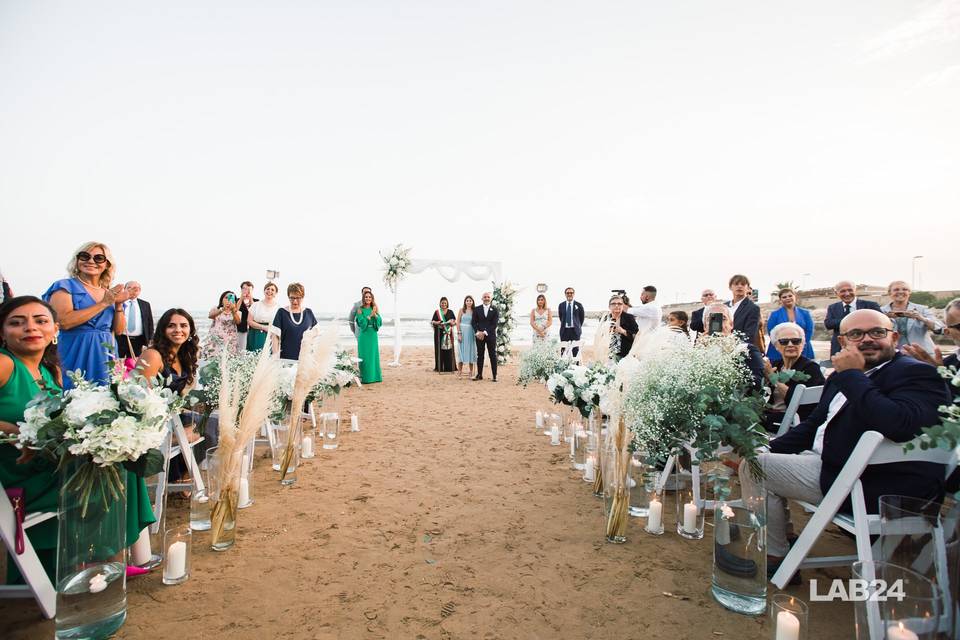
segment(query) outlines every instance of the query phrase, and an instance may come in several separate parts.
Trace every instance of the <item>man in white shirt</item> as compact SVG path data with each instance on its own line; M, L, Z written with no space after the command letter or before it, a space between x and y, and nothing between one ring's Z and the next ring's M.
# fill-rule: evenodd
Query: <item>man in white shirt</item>
M140 298L141 286L139 282L131 281L126 283L125 288L129 295L128 300L123 303L123 309L126 319L126 329L124 335L117 336L118 352L121 358L138 358L145 347L152 339L154 331L154 322L150 303Z
M786 499L796 499L818 504L834 482L865 432L875 430L894 442L907 442L921 433L923 428L939 423L938 406L950 401L946 386L934 368L897 352L898 335L888 317L875 310L862 309L850 313L841 323L840 336L843 349L831 358L835 372L827 380L820 403L807 419L770 443L770 453L760 453L759 461L766 474L764 485L757 484L745 460L739 469L744 496L758 496L762 485L766 490L768 559L768 573L773 575L789 548L788 534L792 531ZM889 463L865 470L860 477L868 513L877 513L879 495L894 494L936 500L943 498L944 465L925 463Z
M649 285L643 288L640 300L641 304L630 308L627 312L635 316L639 330L639 336L654 330L661 325L662 313L660 306L655 301L657 293L656 287Z

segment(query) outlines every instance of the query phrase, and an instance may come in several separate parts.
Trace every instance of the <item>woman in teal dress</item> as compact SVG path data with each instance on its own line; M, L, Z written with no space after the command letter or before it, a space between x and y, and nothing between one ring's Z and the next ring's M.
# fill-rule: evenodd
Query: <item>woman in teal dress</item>
M379 350L378 331L382 323L372 292L368 291L363 294L361 309L357 311L356 320L358 349L359 366L361 375L361 382L365 384L381 382L382 378Z
M61 369L57 347L59 327L55 308L34 296L20 296L4 303L0 308L0 421L0 431L6 434L18 433L26 404L41 391L53 394L61 394ZM56 462L42 456L20 451L10 444L2 444L0 448L0 480L5 488L23 488L25 498L26 513L57 511L60 486ZM126 472L126 545L133 545L143 528L155 521L144 480L130 472ZM57 536L57 519L51 519L27 529L27 534L51 580L55 579ZM8 582L19 581L19 574L13 561L8 561Z

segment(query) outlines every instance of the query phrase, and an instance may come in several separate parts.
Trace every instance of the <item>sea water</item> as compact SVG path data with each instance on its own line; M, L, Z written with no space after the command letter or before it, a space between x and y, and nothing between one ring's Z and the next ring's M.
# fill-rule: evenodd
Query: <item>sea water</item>
M124 624L126 613L125 566L122 562L105 562L87 566L80 572L68 577L58 590L56 607L56 639L102 638L110 636ZM90 593L90 580L98 574L103 575L107 585L104 590L96 593Z
M714 526L715 554L712 583L712 593L715 599L726 608L736 612L751 615L761 615L766 609L766 528L763 522L764 514L758 514L742 507L730 506L734 513L733 517L727 519L715 518ZM716 554L721 547L732 556L752 561L757 569L752 576L736 575L726 572L716 560Z

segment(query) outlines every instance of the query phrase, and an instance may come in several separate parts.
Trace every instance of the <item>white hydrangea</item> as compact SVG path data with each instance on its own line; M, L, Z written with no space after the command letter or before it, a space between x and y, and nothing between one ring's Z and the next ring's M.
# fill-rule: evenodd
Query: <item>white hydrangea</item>
M103 411L115 411L120 409L120 403L114 396L109 387L97 386L76 388L67 392L68 403L64 412L64 419L69 425L80 426L86 423L90 417Z

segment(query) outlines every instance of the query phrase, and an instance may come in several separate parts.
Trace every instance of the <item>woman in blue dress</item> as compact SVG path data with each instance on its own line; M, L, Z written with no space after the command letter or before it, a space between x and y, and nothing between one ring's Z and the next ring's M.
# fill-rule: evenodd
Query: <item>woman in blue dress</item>
M477 358L477 350L475 330L472 324L472 318L475 304L472 296L467 295L464 300L463 305L457 316L457 328L459 347L458 377L462 377L464 363L469 364L469 377L473 378L475 365Z
M73 386L66 373L80 369L85 379L107 385L109 379L108 362L116 352L115 334L122 334L125 330L125 315L121 308L128 296L122 284L110 288L115 271L115 264L109 249L104 243L88 242L81 246L67 267L69 278L56 281L41 297L56 310L61 328L58 351L62 365L64 389L69 389Z
M772 312L767 321L767 335L772 337L774 327L785 322L793 322L800 326L804 333L804 345L801 355L809 360L813 360L815 356L811 342L813 338L814 328L813 318L809 311L797 305L797 297L795 291L791 288L782 288L778 295L781 307ZM771 338L766 355L771 363L776 363L783 360L783 356L775 347Z

